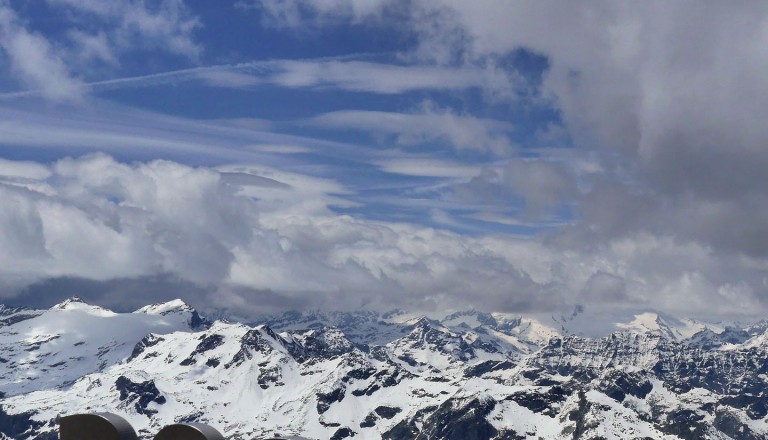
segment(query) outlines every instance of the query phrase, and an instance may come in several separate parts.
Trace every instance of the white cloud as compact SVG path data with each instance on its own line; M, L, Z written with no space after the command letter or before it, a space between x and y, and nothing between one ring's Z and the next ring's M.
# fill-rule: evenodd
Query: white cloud
M111 51L123 51L135 48L157 48L197 60L201 52L201 47L195 42L192 34L200 24L198 20L190 14L182 0L160 0L150 10L144 1L128 0L46 0L53 5L65 7L70 11L93 16L103 23L103 30L90 38L99 38L101 46L99 50L102 56L110 57ZM109 40L110 48L104 46L105 37ZM83 38L81 33L79 39Z
M16 179L27 180L44 180L50 176L50 172L47 166L35 162L25 161L13 161L0 158L0 176L5 179L18 180Z
M263 14L262 21L263 25L273 27L283 27L298 28L306 24L308 20L314 21L317 26L339 20L350 20L357 22L382 14L384 8L390 2L386 0L292 0L288 1L278 0L240 0L235 5L244 9L255 9Z
M468 179L477 176L480 172L481 168L478 166L469 165L457 162L445 161L436 159L422 158L395 158L393 159L386 159L375 162L382 170L391 173L414 176L457 178Z
M509 72L502 75L497 70L480 67L455 68L412 65L398 65L377 63L362 61L330 61L314 60L292 61L284 60L273 63L278 70L269 77L269 81L281 86L293 88L329 88L385 94L397 94L426 89L445 90L457 90L476 88L501 96L515 96L517 90L522 86L522 81L516 72Z
M664 231L682 239L701 240L723 251L768 257L766 236L768 151L764 148L768 127L762 120L768 109L768 61L764 48L768 39L768 3L651 2L590 2L583 4L548 2L523 3L500 0L428 0L408 2L382 1L370 10L355 9L355 1L341 0L317 5L301 0L285 2L307 11L293 27L306 23L321 26L334 20L379 20L417 36L416 48L402 58L417 63L475 68L491 64L521 48L546 58L547 66L539 93L560 112L568 135L579 149L597 152L599 169L605 170L589 182L581 182L584 189L594 188L581 208L585 219L578 228L585 243L623 234ZM386 15L387 8L397 8L398 14ZM316 16L328 16L327 23Z
M484 90L486 98L511 103L521 86L518 73L505 71L500 60L521 47L548 59L540 91L564 121L540 132L538 139L555 144L572 138L578 152L571 155L537 151L541 158L492 164L480 169L424 158L385 158L348 146L260 132L262 121L239 121L239 127L184 121L151 115L104 121L96 108L89 116L2 110L3 144L42 148L62 147L200 157L252 162L271 159L270 154L316 151L319 144L336 157L355 157L393 173L457 179L434 190L455 198L391 198L445 224L467 217L516 224L499 205L523 199L535 218L576 200L575 218L559 233L525 239L493 236L475 238L413 225L373 221L335 214L334 207L354 207L348 189L334 181L258 167L194 168L169 161L123 164L103 156L64 160L53 165L0 162L0 224L0 273L5 278L43 279L68 275L101 280L169 274L204 285L235 302L239 296L319 306L326 302L352 307L363 303L422 307L466 304L494 310L565 310L582 301L592 306L657 308L671 312L706 314L713 304L725 304L717 313L763 313L768 242L767 149L768 127L762 120L768 109L765 48L768 7L757 3L573 3L433 0L408 2L309 1L263 2L266 13L292 27L302 27L308 9L312 25L389 19L387 8L404 7L402 28L417 36L418 46L395 65L348 59L286 60L196 69L99 82L89 87L127 87L187 80L234 88L267 85L312 90L396 94L425 90ZM68 34L77 44L77 58L111 64L123 50L154 47L194 59L201 51L192 38L197 22L178 1L164 1L152 12L141 2L59 0L54 5L107 22L115 29ZM322 114L313 122L335 128L354 128L391 136L403 147L440 139L463 151L507 152L509 125L441 109L429 108L410 113L351 111ZM0 4L1 45L18 77L50 98L65 100L80 93L81 85L55 44L28 30L6 1Z
M0 1L0 46L10 59L12 72L17 79L28 87L40 90L44 97L57 101L77 100L81 97L82 89L80 80L74 78L56 49L45 37L40 34L29 31L14 11L9 5L7 1Z
M218 120L205 121L185 119L113 104L91 98L85 105L52 107L44 104L31 104L16 107L0 105L0 129L4 135L0 139L0 145L84 153L98 151L113 153L130 153L133 157L159 153L163 157L192 157L231 161L257 161L264 163L281 154L311 153L315 150L332 147L340 151L350 147L337 143L264 131L267 126L256 121ZM289 165L288 161L282 160L283 165ZM357 147L357 152L363 152L362 148Z
M479 151L501 156L508 156L513 152L513 148L507 136L513 129L512 124L501 121L477 118L469 115L459 115L448 109L441 109L427 102L420 111L412 113L401 113L355 110L336 111L311 118L309 122L318 126L337 129L350 129L396 136L395 143L404 146L413 146L436 140L446 141L458 151Z
M761 312L766 308L759 296L763 267L750 268L737 258L719 255L704 246L648 235L627 238L589 249L572 250L530 239L495 236L475 238L408 224L372 221L335 214L330 206L347 204L343 197L347 190L335 182L261 166L191 167L168 161L123 164L101 154L77 159L63 159L50 166L5 162L2 168L5 179L25 175L25 184L0 184L0 201L5 208L0 215L0 276L30 282L63 276L99 280L150 277L168 274L218 293L209 296L209 306L223 307L247 304L254 309L300 303L313 307L351 308L366 304L384 308L398 306L424 309L468 306L511 311L565 312L578 303L599 307L627 308L626 297L637 307L697 315L706 314L709 304L728 298L724 313L748 315ZM674 288L680 295L658 294ZM4 295L19 293L5 289Z
M92 35L80 30L71 30L68 34L69 38L73 41L76 47L75 52L77 57L84 63L95 61L100 61L110 65L115 65L119 64L116 54L112 50L107 36L103 31Z
M120 64L120 56L126 52L137 49L163 50L194 60L198 59L202 49L194 40L193 33L199 25L198 19L190 15L182 0L163 0L149 9L144 1L100 0L47 0L51 5L61 9L63 32L69 41L61 39L51 40L42 33L31 31L28 25L7 0L1 0L0 5L0 48L9 57L12 73L23 84L37 94L54 101L66 101L79 100L87 89L81 78L93 77L100 64L112 68Z
M279 86L289 88L305 88L319 91L338 90L389 95L426 90L458 91L472 89L480 90L491 100L514 100L521 88L525 86L524 82L516 72L502 72L495 68L471 67L461 68L392 64L350 60L313 59L309 60L279 60L205 66L137 76L96 81L82 84L83 88L99 91L103 91L164 85L190 81L201 81L208 86L230 88L241 88L262 85ZM32 95L36 92L10 92L0 94L0 99L11 99Z

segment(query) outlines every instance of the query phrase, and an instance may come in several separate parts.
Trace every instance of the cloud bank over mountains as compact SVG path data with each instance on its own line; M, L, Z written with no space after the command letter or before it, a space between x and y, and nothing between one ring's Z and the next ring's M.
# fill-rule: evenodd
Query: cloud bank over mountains
M101 281L168 276L200 286L208 293L196 299L208 306L227 306L253 312L270 308L303 306L349 309L366 305L377 308L397 306L426 310L465 307L491 308L504 311L569 312L577 303L598 307L647 307L706 314L712 302L725 304L718 312L743 313L743 305L760 306L755 296L760 261L738 257L726 258L703 246L645 234L575 250L536 238L500 236L472 237L411 224L371 221L334 213L333 208L350 203L342 197L348 190L334 182L257 166L192 167L169 161L125 164L100 153L76 159L62 159L49 166L3 160L1 164L0 202L4 208L0 223L2 253L2 276L8 290L22 292L23 288L49 278L72 277ZM127 308L145 300L141 294L113 300Z
M0 257L4 296L44 295L46 280L69 278L105 283L161 277L198 292L204 304L255 311L260 307L352 307L461 308L566 313L579 303L593 308L650 309L705 316L765 313L768 284L768 128L762 120L768 112L768 6L757 3L665 2L588 3L425 0L239 1L220 6L281 47L257 59L242 54L258 40L234 46L242 32L233 25L233 40L219 41L213 11L177 0L155 3L46 1L42 11L66 11L55 28L35 21L41 11L0 0L0 51L6 64L1 73L0 114L6 117L0 167ZM105 109L104 102L121 103L120 111L98 115L96 126L77 119L90 108ZM315 40L328 42L314 53L300 49ZM139 58L152 61L159 68L140 67ZM115 303L134 301L128 296L113 296ZM44 152L19 154L13 147Z

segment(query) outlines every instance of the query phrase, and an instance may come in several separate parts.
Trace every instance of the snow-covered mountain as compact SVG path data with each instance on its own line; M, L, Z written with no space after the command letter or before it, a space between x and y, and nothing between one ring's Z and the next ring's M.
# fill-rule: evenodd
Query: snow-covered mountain
M526 316L472 311L427 317L400 312L293 312L264 318L260 323L208 322L181 300L152 305L130 313L116 313L72 299L46 310L0 309L0 438L56 439L56 417L77 412L109 411L122 415L147 439L166 424L187 421L207 422L232 439L262 438L278 434L323 439L673 439L768 439L768 326L728 327L645 313L614 326L615 332L598 339L563 333L558 321L545 322Z

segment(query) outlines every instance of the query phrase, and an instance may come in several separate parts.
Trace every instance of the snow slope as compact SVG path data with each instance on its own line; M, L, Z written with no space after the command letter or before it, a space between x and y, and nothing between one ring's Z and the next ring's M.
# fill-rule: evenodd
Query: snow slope
M620 331L599 339L562 334L530 317L467 311L436 319L402 314L296 312L271 318L267 324L251 325L222 321L209 324L181 300L148 306L131 313L118 314L74 299L43 311L0 309L0 317L25 314L0 326L0 392L0 434L10 439L55 438L56 417L77 412L110 411L126 417L144 438L151 438L164 424L194 421L209 423L232 439L261 438L278 434L324 439L600 439L655 438L762 439L768 437L768 407L766 403L768 353L758 328L739 329L750 336L725 350L718 344L702 349L703 339L717 340L725 330L647 314L616 326Z

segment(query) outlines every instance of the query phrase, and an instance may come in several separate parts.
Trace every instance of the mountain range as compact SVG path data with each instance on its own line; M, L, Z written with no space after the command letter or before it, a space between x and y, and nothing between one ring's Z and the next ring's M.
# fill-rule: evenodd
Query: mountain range
M150 438L165 424L184 422L207 422L231 439L255 439L278 435L298 435L318 439L721 439L768 439L768 321L747 325L708 323L650 313L637 314L630 321L613 323L612 331L601 337L583 335L568 326L578 319L561 318L545 320L523 315L466 311L435 317L396 311L382 313L371 311L343 312L309 311L269 315L250 323L207 319L181 300L147 306L130 313L118 313L72 298L44 311L0 306L0 439L56 439L58 417L85 412L112 412L127 418L142 438Z

